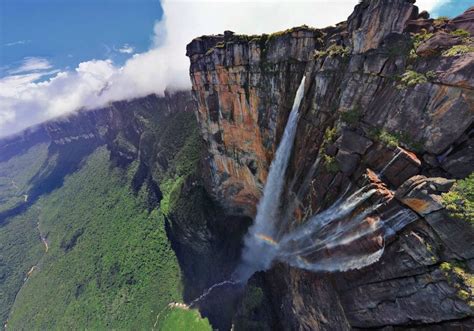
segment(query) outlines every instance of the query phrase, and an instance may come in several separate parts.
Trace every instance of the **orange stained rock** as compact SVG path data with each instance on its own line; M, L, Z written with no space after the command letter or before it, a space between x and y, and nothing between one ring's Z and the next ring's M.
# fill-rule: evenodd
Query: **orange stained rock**
M242 151L246 154L254 154L261 158L265 161L265 152L263 147L261 135L259 130L255 127L244 127L227 122L222 122L221 129L222 127L222 136L223 142L227 149L231 150L234 149Z
M229 71L225 69L221 66L218 66L215 71L217 76L219 86L224 86L229 85Z
M439 107L435 108L434 107L435 111L432 117L437 120L442 120L445 114L458 102L459 94L459 90L448 86L440 86L435 95L432 99L430 103L433 105L439 105Z
M383 247L384 241L384 239L382 235L379 235L377 236L372 240L380 247Z
M192 73L193 88L199 102L198 119L207 137L216 132L220 132L222 140L221 146L225 148L225 153L220 153L216 150L213 156L217 174L227 174L228 178L221 184L219 190L225 194L229 192L227 196L229 203L245 209L248 215L255 215L257 203L261 195L261 184L265 183L268 172L269 161L273 155L274 151L265 149L263 145L263 138L265 134L258 125L260 98L255 87L245 87L256 77L250 77L246 72L246 68L238 66L226 67L219 63L213 70ZM210 116L207 101L211 91L217 93L220 116L218 123L210 122ZM247 165L250 160L254 160L257 170L256 174L252 173Z
M247 209L250 215L254 215L256 211L256 207L261 194L259 189L257 187L254 177L247 166L243 166L237 163L234 159L223 156L214 156L214 161L217 169L217 173L225 173L229 174L229 178L221 185L224 192L227 188L236 187L240 187L240 190L232 196L233 203L234 203Z
M375 188L378 192L380 194L387 200L393 198L393 194L394 195L392 191L388 189L375 172L368 168L366 173L369 180L372 184L374 184Z
M370 181L370 182L378 184L382 184L382 182L375 172L370 169L367 169L367 175Z
M430 205L430 203L424 200L416 198L404 198L406 199L402 199L402 202L418 213L422 213L427 210L427 209Z
M245 190L241 190L234 198L233 201L238 207L243 208L246 210L246 215L250 216L251 217L255 217L257 210L257 204L259 200L259 192L256 192L252 190L243 189Z
M302 219L304 215L302 208L299 205L297 208L296 206L294 213L294 217L296 222L300 222Z
M421 166L421 162L418 157L414 153L407 150L403 149L404 154L412 161L416 164L418 165L416 166Z
M380 220L381 219L377 216L369 216L365 218L364 221L366 223L371 227L377 226L376 225Z

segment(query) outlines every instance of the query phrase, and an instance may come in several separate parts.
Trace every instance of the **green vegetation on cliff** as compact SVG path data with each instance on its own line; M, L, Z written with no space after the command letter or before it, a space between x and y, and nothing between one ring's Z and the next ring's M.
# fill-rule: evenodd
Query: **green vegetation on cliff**
M0 215L0 323L5 323L10 309L15 299L16 294L23 284L25 276L43 253L43 248L37 228L38 212L35 207L20 215L9 219L3 219ZM27 193L30 186L30 181L46 158L47 154L47 144L39 144L5 162L0 163L0 213L22 205L28 198Z
M26 151L26 152L14 157L7 161L0 163L0 212L10 209L24 202L25 200L25 195L30 187L30 181L39 170L46 159L47 156L48 144L39 144Z
M323 50L315 51L314 55L314 59L318 59L326 56L333 57L341 56L343 58L348 57L350 54L350 49L341 45L333 44L332 44L325 50Z
M415 86L419 84L423 84L428 82L428 78L425 74L419 73L413 70L407 70L401 77L400 83L397 87L397 88L402 89Z
M455 45L450 48L442 53L442 56L446 57L457 56L466 54L474 52L474 46L468 45Z
M442 195L444 205L449 212L452 216L469 222L474 226L474 173L471 173L468 177L463 180L458 180L449 192Z
M33 267L43 254L44 250L37 229L37 209L32 209L27 212L10 219L8 223L0 227L0 311L0 321L2 325L7 321L9 312L17 293L23 284L28 271Z
M158 330L165 331L175 331L179 330L194 331L205 331L212 330L211 326L208 320L201 318L199 312L195 310L191 310L184 308L166 308L161 314L158 321L156 326Z
M414 141L407 133L402 131L398 132L390 132L384 129L372 129L368 134L371 139L378 141L392 148L396 148L398 146L405 146L411 150L415 152L419 152L423 150L423 144L420 142Z
M163 198L160 204L160 211L166 216L175 210L180 194L183 185L188 177L194 175L199 163L202 150L201 139L196 125L191 116L195 116L191 113L183 113L176 118L168 127L169 133L164 135L160 142L160 146L168 161L168 166L157 175L160 181L160 188L163 194ZM172 132L176 132L173 136Z

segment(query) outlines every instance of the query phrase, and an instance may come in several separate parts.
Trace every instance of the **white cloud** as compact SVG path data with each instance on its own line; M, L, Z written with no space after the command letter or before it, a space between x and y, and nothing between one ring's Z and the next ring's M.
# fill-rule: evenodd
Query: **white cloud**
M421 10L425 10L429 12L430 12L431 16L434 17L438 16L438 13L436 9L445 4L446 4L453 1L451 0L417 0L416 4Z
M4 44L5 47L9 47L14 46L23 45L31 42L31 40L19 40L17 41L16 41Z
M9 74L13 75L17 74L30 72L34 71L38 71L47 70L52 68L52 66L47 59L43 58L35 57L28 57L24 59L22 63L18 68L14 69L8 71Z
M133 47L128 44L124 44L123 46L116 50L119 52L125 54L132 54L134 51L135 50L134 47Z
M166 88L189 88L189 61L185 56L185 45L199 35L221 33L225 30L251 34L277 31L304 24L317 27L324 27L346 20L359 0L302 0L298 1L260 0L244 1L222 0L192 1L166 0L161 4L164 11L163 19L155 25L153 48L147 52L133 55L122 67L117 67L109 60L93 60L81 63L72 71L62 71L46 81L36 82L39 78L51 73L51 64L44 59L38 58L29 58L18 68L11 71L9 76L0 79L0 136L8 135L56 116L68 113L83 107L90 108L102 106L111 101L142 96L152 93L162 94ZM420 8L429 10L442 0L419 0ZM133 53L128 44L120 48L126 53Z

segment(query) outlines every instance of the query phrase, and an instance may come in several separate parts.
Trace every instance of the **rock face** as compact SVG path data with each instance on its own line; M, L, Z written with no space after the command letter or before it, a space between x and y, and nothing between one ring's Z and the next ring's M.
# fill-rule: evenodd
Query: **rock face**
M355 9L353 13L348 19L348 31L352 37L352 51L356 54L364 53L370 50L378 48L388 35L394 33L400 34L404 31L407 20L418 17L418 12L417 7L413 6L406 0L393 0L389 6L385 0L376 0L374 1L362 1Z
M192 59L191 76L199 107L197 115L205 138L209 146L213 179L212 189L226 208L238 214L253 216L263 186L276 144L276 137L281 134L281 123L285 122L292 105L292 99L308 61L321 33L308 28L302 27L276 38L239 36L229 32L222 36L203 37L195 40L187 47L187 55Z
M255 280L265 292L266 304L271 304L273 313L258 307L251 312L244 308L238 312L238 321L257 316L270 319L267 324L275 328L308 330L398 327L449 328L457 325L472 326L472 278L474 230L465 222L450 217L442 205L440 195L448 190L455 179L464 178L474 170L472 146L474 137L474 56L471 37L459 37L459 28L473 31L472 9L459 17L442 24L419 12L413 1L399 0L361 1L347 21L326 29L316 30L305 26L269 35L243 36L227 32L223 35L205 36L193 40L187 47L193 91L198 104L197 117L210 154L211 181L208 186L215 198L235 215L254 216L273 155L281 138L297 87L303 76L307 77L296 141L286 177L286 189L282 210L293 204L297 205L293 218L296 224L331 205L351 183L354 190L370 181L378 181L380 196L390 201L385 205L396 211L408 208L418 219L386 241L385 253L380 261L364 269L329 275L312 273L277 265ZM455 277L445 263L457 265L466 277ZM356 242L351 249L362 249L364 242Z

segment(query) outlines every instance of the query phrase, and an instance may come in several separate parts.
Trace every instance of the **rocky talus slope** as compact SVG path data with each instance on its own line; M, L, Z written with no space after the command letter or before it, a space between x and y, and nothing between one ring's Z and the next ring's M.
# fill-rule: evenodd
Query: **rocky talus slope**
M468 221L452 217L444 207L441 196L450 190L456 180L466 178L474 171L474 32L474 7L454 19L430 19L428 13L419 11L412 1L402 0L361 1L347 21L325 29L315 29L304 26L269 35L238 35L228 31L222 35L196 37L186 48L191 61L190 74L198 105L197 117L210 154L209 161L211 172L207 188L225 209L237 217L254 217L271 161L284 129L296 91L304 74L307 78L296 140L286 179L286 190L282 210L296 202L292 227L331 205L349 186L351 191L370 182L378 191L377 198L384 198L385 204L373 213L373 223L388 210L394 211L409 208L417 220L382 244L383 238L375 232L369 239L356 241L343 249L367 250L385 243L385 253L377 263L361 270L332 274L317 274L279 264L251 278L239 312L234 319L236 329L336 330L376 328L467 329L473 327L473 306L474 230ZM337 255L337 251L327 251L327 256Z

